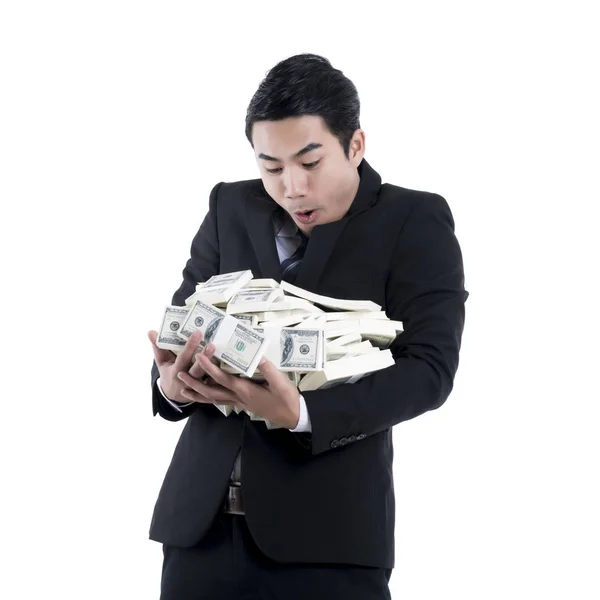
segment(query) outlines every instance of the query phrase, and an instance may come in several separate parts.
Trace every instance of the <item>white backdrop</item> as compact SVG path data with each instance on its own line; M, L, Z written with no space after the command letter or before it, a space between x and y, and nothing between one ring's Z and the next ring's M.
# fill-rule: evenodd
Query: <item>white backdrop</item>
M150 391L151 348L145 332L158 327L161 313L179 283L192 238L206 212L209 191L216 183L260 176L244 132L245 107L268 68L298 51L323 54L355 82L360 94L368 160L387 182L443 194L453 211L470 293L460 366L452 394L442 408L394 428L397 562L390 584L395 599L599 598L599 495L598 289L599 43L590 2L380 2L224 3L219 9L196 2L105 2L4 2L0 9L0 198L2 202L2 377L3 385L0 597L13 600L47 597L98 599L158 598L162 548L147 537L154 502L182 426L152 417Z

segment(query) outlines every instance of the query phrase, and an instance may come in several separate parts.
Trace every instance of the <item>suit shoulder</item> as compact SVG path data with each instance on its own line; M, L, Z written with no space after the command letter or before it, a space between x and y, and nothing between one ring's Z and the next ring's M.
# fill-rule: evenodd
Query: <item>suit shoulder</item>
M423 210L449 210L448 204L445 198L439 194L432 192L412 189L388 183L382 184L379 196L379 202L386 211L397 211L404 215L409 215L414 210L419 207Z
M226 182L221 182L219 190L219 198L242 199L249 193L255 193L264 192L264 188L261 178L251 179Z

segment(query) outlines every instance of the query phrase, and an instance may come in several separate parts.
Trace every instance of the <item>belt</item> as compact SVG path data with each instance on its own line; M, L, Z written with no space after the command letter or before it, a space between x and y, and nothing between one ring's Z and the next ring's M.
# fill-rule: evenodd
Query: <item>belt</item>
M225 514L245 515L242 498L241 487L239 484L230 483L225 498L222 509Z

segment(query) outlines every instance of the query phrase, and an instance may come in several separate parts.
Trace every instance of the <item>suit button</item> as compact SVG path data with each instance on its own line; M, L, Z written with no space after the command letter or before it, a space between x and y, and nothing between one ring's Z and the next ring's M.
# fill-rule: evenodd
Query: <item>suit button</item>
M367 436L363 433L362 433L357 436L357 440L361 440L365 438Z
M331 447L333 448L337 448L340 444L340 441L336 439L334 439L331 443Z
M341 437L339 441L340 445L346 445L348 443L348 439L345 437Z
M352 434L349 438L348 436L348 442L351 443L356 441L357 440L357 436L353 435Z

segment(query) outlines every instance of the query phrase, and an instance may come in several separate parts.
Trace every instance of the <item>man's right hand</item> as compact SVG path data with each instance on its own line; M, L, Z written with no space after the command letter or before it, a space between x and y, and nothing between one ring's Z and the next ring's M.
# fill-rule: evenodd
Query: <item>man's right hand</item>
M202 331L195 331L187 341L181 352L177 355L170 351L158 348L156 341L158 335L158 331L148 331L148 337L152 345L155 361L160 374L161 383L161 387L165 395L172 401L183 403L189 403L190 399L186 398L181 395L182 390L189 389L177 376L179 372L183 371L187 372L194 365L193 376L200 380L204 374L204 370L199 367L194 359L194 355L202 340L203 336Z

